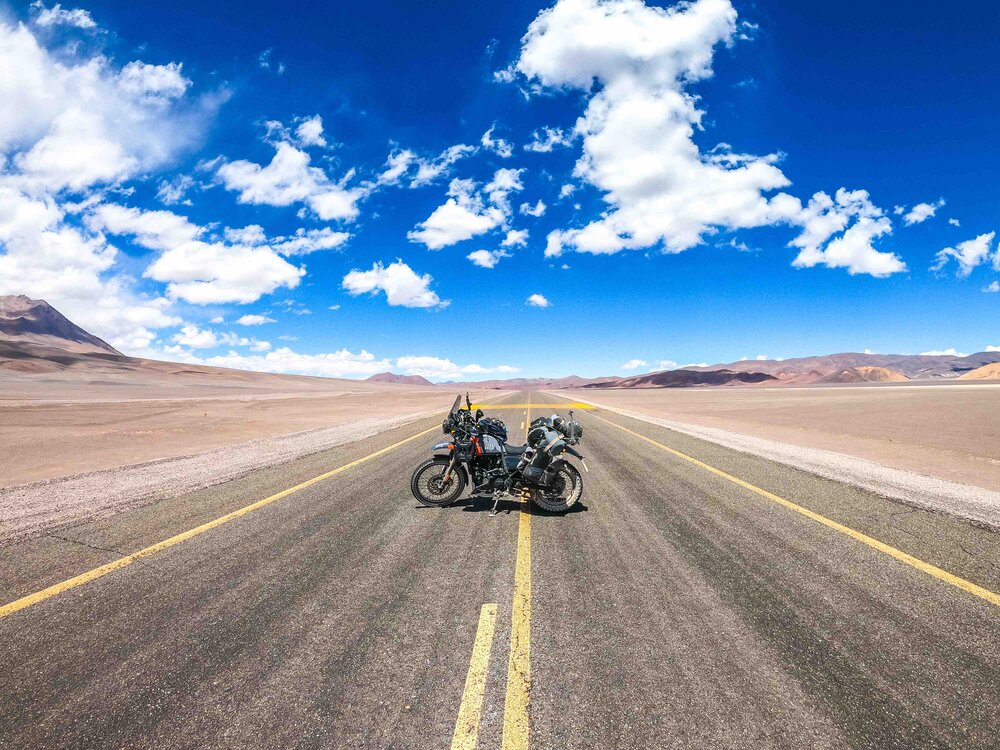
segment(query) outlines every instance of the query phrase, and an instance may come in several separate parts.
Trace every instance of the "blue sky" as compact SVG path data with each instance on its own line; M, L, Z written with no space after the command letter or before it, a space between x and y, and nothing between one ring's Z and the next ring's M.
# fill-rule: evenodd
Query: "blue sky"
M129 354L277 371L357 377L388 369L444 380L523 376L626 374L681 364L865 350L880 352L982 351L1000 340L1000 252L997 248L998 99L1000 10L990 4L738 2L703 0L686 5L562 0L554 5L458 3L329 3L292 1L273 4L139 3L0 5L0 10L0 262L0 292L43 297Z

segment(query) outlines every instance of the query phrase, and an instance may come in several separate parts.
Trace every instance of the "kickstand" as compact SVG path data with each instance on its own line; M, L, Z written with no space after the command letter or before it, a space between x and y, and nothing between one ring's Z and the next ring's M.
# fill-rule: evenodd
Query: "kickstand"
M490 512L490 517L495 517L498 513L497 508L501 498L505 493L501 491L496 491L494 494L495 501L493 506Z

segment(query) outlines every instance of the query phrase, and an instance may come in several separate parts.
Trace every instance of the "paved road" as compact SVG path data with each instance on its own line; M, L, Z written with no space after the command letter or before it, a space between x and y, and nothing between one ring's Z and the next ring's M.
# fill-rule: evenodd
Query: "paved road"
M611 413L581 413L588 466L583 504L562 517L535 514L511 501L492 519L488 501L464 502L444 510L419 508L408 493L408 476L436 436L433 431L189 538L175 536L433 427L430 420L172 500L0 550L0 606L94 570L106 572L0 617L0 748L447 748L477 738L479 748L997 747L1000 743L1000 607L987 596L1000 590L1000 535ZM500 413L518 437L526 410L510 406ZM506 398L508 405L554 401L549 395L519 393ZM172 543L121 563L122 557L172 538ZM517 698L521 687L531 691L526 708Z

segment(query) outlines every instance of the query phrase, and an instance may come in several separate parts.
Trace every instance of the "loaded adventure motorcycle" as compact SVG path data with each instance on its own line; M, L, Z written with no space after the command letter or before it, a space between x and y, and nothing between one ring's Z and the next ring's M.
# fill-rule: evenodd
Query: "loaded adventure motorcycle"
M574 420L572 410L568 421L557 415L537 418L530 423L525 444L516 447L507 443L507 428L501 420L485 416L481 408L473 412L470 399L466 393L466 408L461 408L461 396L457 397L441 429L450 439L432 446L433 456L415 469L411 479L411 492L422 505L444 507L459 500L468 485L472 484L473 496L494 495L493 515L503 495L518 495L528 499L539 508L552 512L566 512L580 500L583 490L583 478L576 466L565 458L567 454L576 457L587 470L584 458L574 447L582 440L582 426Z

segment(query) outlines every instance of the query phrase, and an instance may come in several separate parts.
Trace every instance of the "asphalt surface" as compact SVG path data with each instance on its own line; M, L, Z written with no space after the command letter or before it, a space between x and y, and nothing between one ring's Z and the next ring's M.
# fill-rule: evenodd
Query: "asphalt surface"
M519 541L530 527L530 692L527 745L533 748L921 748L1000 747L1000 606L599 420L611 421L992 592L1000 592L1000 534L609 412L580 413L588 467L582 504L566 516L539 514L509 500L492 519L489 500L462 501L446 509L419 508L409 493L409 476L440 434L430 433L214 528L0 618L0 748L448 748L452 744L483 604L498 605L480 712L473 706L480 748L500 748L513 705L506 698L515 585ZM0 605L25 597L360 458L434 425L433 419L150 506L0 549ZM495 411L519 438L526 411L509 408ZM547 395L519 393L504 399L509 404L553 402Z

